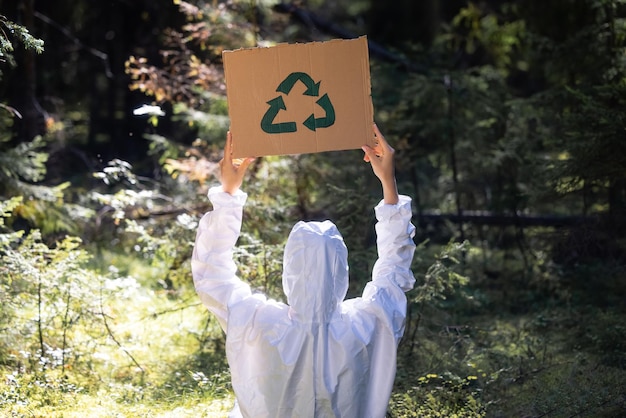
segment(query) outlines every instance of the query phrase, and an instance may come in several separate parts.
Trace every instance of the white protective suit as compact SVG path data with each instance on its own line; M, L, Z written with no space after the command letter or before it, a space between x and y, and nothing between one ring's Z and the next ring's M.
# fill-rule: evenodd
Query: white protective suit
M247 195L240 190L231 196L218 187L208 191L214 209L204 216L200 223L192 260L194 284L201 300L218 319L226 335L226 353L232 376L232 384L238 403L230 416L255 418L304 417L381 418L385 416L395 375L397 345L403 333L406 313L406 298L404 292L412 289L415 281L410 268L415 246L412 239L415 229L411 222L411 199L402 195L397 205L380 204L375 207L378 254L372 276L361 297L344 301L348 287L347 249L339 232L332 222L298 222L290 233L284 252L283 283L288 305L251 292L250 286L237 278L233 250L240 233L243 208Z

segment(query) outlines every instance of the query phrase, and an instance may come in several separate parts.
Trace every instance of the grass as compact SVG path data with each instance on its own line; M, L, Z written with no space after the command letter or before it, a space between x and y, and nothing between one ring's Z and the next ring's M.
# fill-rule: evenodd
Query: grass
M232 406L233 398L230 388L230 377L223 350L223 336L217 322L210 317L189 286L177 291L167 290L158 284L159 273L150 266L117 254L113 259L106 252L100 264L125 265L124 269L112 269L118 272L118 277L104 280L103 287L107 289L103 302L106 324L101 315L99 320L79 321L72 329L73 347L64 368L49 364L44 367L28 358L25 352L12 352L9 360L0 370L0 416L17 417L225 417Z
M77 418L119 418L123 417L136 418L197 417L226 418L229 410L232 405L232 399L221 399L209 400L191 397L175 402L162 403L151 401L138 401L131 404L119 402L115 397L115 393L105 392L100 394L91 395L87 394L70 396L59 399L56 405L48 406L27 407L18 405L0 410L6 417Z

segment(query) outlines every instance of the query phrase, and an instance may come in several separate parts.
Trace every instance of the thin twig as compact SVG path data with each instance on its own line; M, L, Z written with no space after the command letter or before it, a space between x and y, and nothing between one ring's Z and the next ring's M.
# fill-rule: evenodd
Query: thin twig
M42 306L43 302L42 297L42 280L41 275L38 274L37 294L38 308L38 316L37 325L39 341L41 353L40 356L41 358L45 357L46 352L45 351L45 347L43 338L42 319Z
M69 319L71 296L71 284L68 283L67 289L66 300L66 307L63 322L62 348L62 365L61 370L65 371L66 361L67 336L69 325Z
M175 308L167 309L153 313L150 314L140 319L140 321L142 321L146 319L152 319L158 316L170 313L178 312L183 310L201 305L201 302L196 302L198 303L194 303L177 307ZM183 303L185 302L187 301L183 301Z
M99 297L100 314L103 320L103 322L109 336L116 344L132 361L141 371L143 376L145 372L144 368L143 368L126 348L122 346L122 345L115 337L108 323L107 319L107 315L104 313L102 301L102 285L100 288L100 299Z
M84 44L65 27L62 26L47 16L39 12L34 11L33 15L45 23L53 27L59 31L68 38L72 40L79 48L84 49L102 61L104 65L107 78L113 78L113 75L110 64L108 54L89 46Z

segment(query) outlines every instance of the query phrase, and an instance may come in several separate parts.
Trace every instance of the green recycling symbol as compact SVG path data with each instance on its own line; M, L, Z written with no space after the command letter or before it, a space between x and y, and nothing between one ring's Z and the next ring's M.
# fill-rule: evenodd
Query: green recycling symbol
M271 134L297 132L297 127L296 122L273 123L280 110L287 110L282 94L278 96L268 101L269 107L261 121L261 127L264 132ZM305 84L306 89L303 94L307 96L319 97L319 92L320 82L315 83L313 79L307 74L303 72L293 72L286 77L277 87L276 91L288 95L298 80ZM324 117L316 118L312 113L302 124L313 132L318 128L324 128L332 126L335 122L335 111L331 101L326 93L315 102L325 111Z

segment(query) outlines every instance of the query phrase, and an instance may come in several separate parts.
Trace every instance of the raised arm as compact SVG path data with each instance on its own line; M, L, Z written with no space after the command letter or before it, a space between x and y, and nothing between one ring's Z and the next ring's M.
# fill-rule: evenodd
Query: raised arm
M373 274L374 282L379 276L393 273L396 282L405 292L413 287L414 281L410 268L415 246L413 239L415 228L411 223L411 199L407 196L402 196L398 194L395 176L394 150L388 143L376 125L373 125L374 131L378 144L374 149L366 145L362 148L365 153L365 161L370 162L373 172L380 180L383 192L383 199L375 209L378 222L376 226L378 252L379 258L375 266Z
M242 299L250 295L250 288L236 276L236 266L233 260L233 250L240 233L243 209L247 196L240 189L245 172L252 159L245 159L239 164L233 162L231 154L232 146L232 137L228 132L224 156L220 162L221 186L211 188L208 195L214 209L206 213L200 221L192 257L192 272L195 288L202 302L218 319L224 331L226 331L229 304Z
M383 192L383 200L375 207L378 257L372 272L372 280L366 287L363 294L363 299L383 310L385 315L388 319L397 340L402 336L404 320L406 314L406 298L403 293L412 289L415 281L410 268L415 248L413 237L415 233L415 228L411 221L412 214L411 199L407 196L398 194L395 177L394 156L394 151L374 124L374 130L378 143L375 149L364 145L365 161L370 162L374 173L380 180Z

